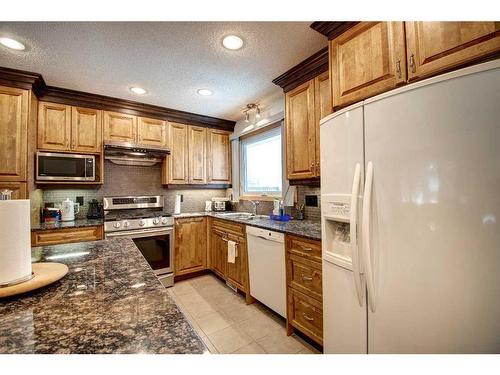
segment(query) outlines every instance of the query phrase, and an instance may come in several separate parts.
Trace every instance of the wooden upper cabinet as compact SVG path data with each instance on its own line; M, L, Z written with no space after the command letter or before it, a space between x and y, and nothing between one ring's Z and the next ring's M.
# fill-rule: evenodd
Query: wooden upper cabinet
M166 137L166 122L162 120L140 117L138 118L137 139L138 143L143 144L157 146L166 146L167 142Z
M202 217L192 218L175 219L175 275L177 276L203 270L207 268L207 223L206 218Z
M330 76L332 80L332 91L333 107L345 106L391 89L406 82L405 34L403 22L361 22L330 42L329 48L330 58Z
M207 138L207 132L205 128L189 126L188 131L188 140L189 163L188 161L189 169L189 184L207 184L206 168Z
M71 150L79 152L84 152L97 153L102 151L102 111L100 110L77 107L72 107L71 126L72 137Z
M68 151L71 147L71 106L46 102L39 102L38 121L38 149L58 151Z
M137 117L132 115L114 112L104 111L104 141L112 141L129 142L133 143L137 140L136 136L137 132Z
M27 161L28 122L29 104L29 91L20 89L0 86L0 181L26 181L27 177L26 167Z
M208 141L208 151L207 155L208 163L208 184L231 184L231 147L229 139L229 132L215 129L207 129L208 135L207 137Z
M306 179L316 177L316 137L315 104L314 100L315 92L315 87L314 80L311 80L286 93L285 98L285 104L286 108L285 121L286 157L286 162L287 178L291 180L296 179Z
M331 83L328 71L315 78L315 120L316 124L315 135L315 139L316 171L316 176L320 176L320 120L332 113Z
M188 157L189 157L188 150L188 126L183 124L169 122L168 131L168 144L170 148L170 154L167 158L168 166L168 184L185 184L189 182Z
M500 22L405 22L409 80L430 76L470 62L494 53L500 51Z

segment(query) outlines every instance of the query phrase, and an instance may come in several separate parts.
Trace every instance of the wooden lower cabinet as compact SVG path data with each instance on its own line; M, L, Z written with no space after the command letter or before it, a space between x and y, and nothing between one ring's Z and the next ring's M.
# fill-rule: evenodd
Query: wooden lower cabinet
M230 282L246 295L246 301L248 304L254 302L254 299L250 296L249 289L248 264L248 258L247 245L245 233L245 226L237 223L221 220L211 219L211 235L209 252L210 256L210 269L221 278ZM236 255L234 263L228 262L228 241L232 241L236 242Z
M5 189L13 191L12 192L11 199L28 199L28 192L27 183L25 182L0 182L0 191Z
M174 259L175 275L179 276L204 270L207 268L207 219L204 217L198 217L196 218L184 218L175 220L175 252Z
M103 225L98 226L93 226L76 228L53 229L49 230L33 231L31 234L31 246L41 246L81 242L94 241L103 239Z
M322 286L321 242L290 235L285 235L286 262L287 298L287 331L289 335L296 330L301 332L319 344L323 346L323 329Z

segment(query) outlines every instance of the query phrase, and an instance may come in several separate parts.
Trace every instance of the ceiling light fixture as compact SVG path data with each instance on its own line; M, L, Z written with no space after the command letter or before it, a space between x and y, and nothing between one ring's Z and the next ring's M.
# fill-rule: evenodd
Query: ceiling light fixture
M144 89L139 87L132 87L131 86L130 91L138 95L143 95L147 93L148 92Z
M7 47L11 49L18 50L20 51L25 50L25 45L11 38L5 37L1 37L0 39L0 43L6 47Z
M231 50L238 50L242 48L243 44L243 39L235 35L229 35L225 37L224 36L222 43L225 48Z
M197 90L197 92L199 95L206 96L210 96L214 94L215 93L211 90L207 89L201 89Z
M254 103L251 103L246 105L246 109L242 112L245 114L245 122L250 122L250 111L255 110L255 117L256 119L260 118L260 110L259 105Z

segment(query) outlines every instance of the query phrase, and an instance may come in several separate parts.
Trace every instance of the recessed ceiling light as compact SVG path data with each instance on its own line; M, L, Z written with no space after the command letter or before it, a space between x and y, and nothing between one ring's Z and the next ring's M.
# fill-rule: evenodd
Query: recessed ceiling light
M199 95L205 96L209 96L213 95L214 92L212 90L206 89L201 89L197 90L197 92Z
M239 37L235 35L229 35L225 37L224 37L222 42L224 47L231 50L237 50L243 47L243 40Z
M23 51L21 50L25 50L25 45L11 38L5 37L1 37L0 39L0 43L5 46L11 49Z
M130 91L136 94L141 95L145 94L147 91L145 89L138 87L132 87L131 86Z

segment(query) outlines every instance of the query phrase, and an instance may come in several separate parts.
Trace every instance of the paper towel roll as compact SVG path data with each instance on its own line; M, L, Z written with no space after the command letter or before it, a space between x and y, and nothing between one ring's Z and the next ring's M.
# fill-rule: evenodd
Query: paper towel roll
M181 210L181 200L182 196L179 194L178 193L175 197L174 208L174 214L180 214Z
M30 200L7 200L5 201L0 201L0 285L21 282L30 277L32 272L31 263L30 222Z

